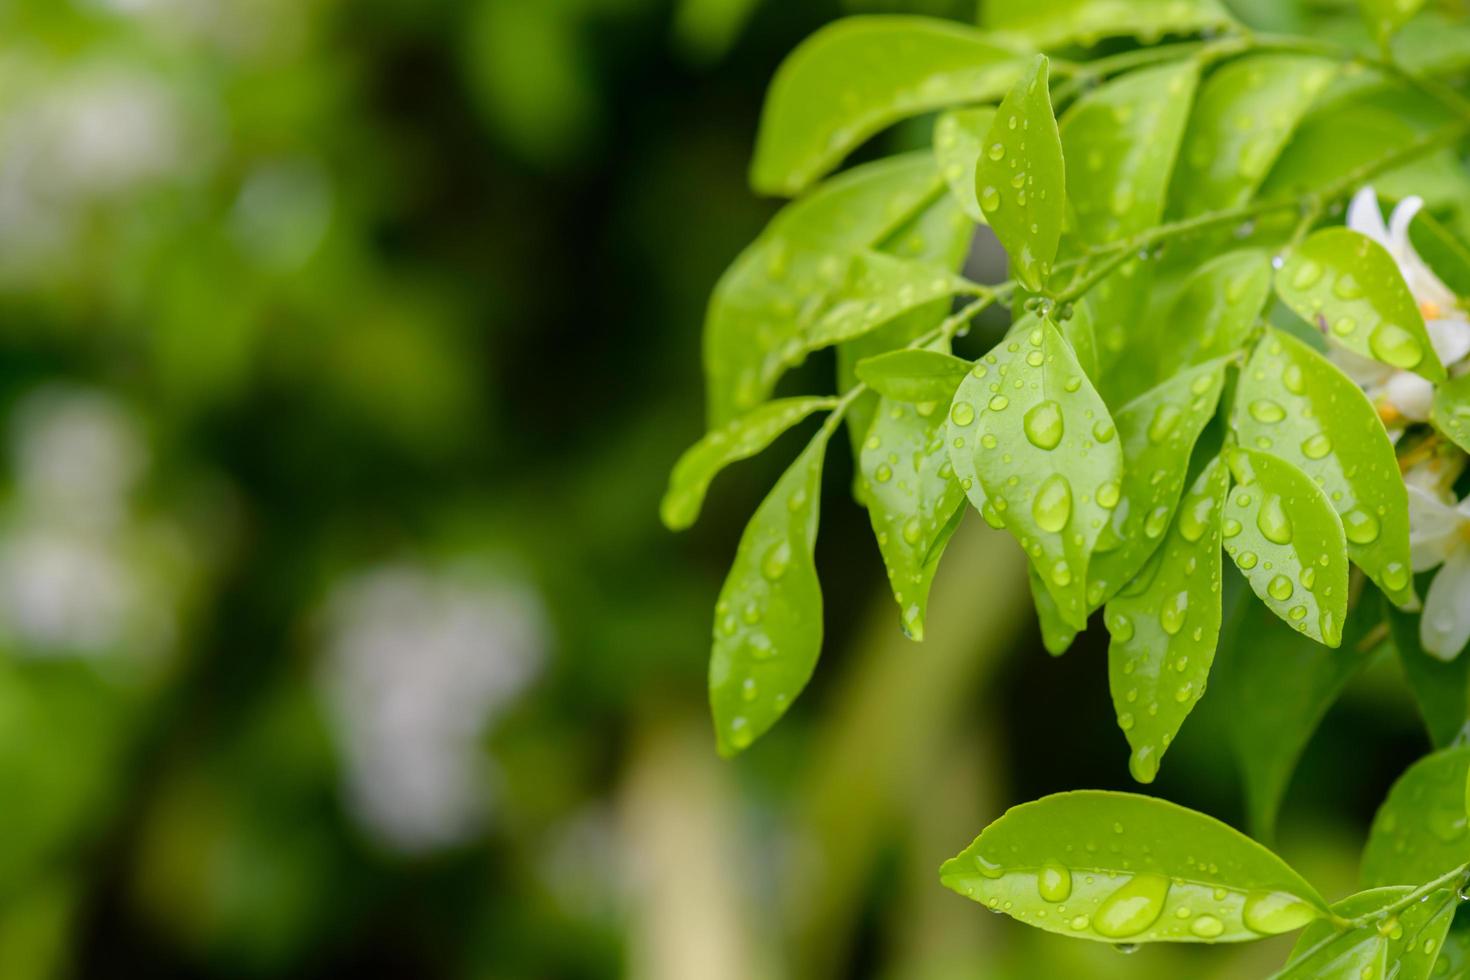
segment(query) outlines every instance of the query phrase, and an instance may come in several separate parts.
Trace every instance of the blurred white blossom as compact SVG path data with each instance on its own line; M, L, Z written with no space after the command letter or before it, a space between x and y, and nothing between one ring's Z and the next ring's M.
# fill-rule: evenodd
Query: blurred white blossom
M1408 487L1413 564L1416 572L1440 566L1426 594L1420 625L1420 642L1426 652L1447 661L1458 656L1470 640L1470 497L1454 505L1414 484Z

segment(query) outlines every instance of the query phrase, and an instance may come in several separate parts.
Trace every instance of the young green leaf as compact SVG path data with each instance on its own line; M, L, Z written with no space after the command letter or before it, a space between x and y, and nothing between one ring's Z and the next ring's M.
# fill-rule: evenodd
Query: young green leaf
M1461 904L1459 914L1454 916L1434 964L1434 980L1466 980L1470 975L1470 913L1470 907Z
M1452 890L1437 891L1396 911L1388 911L1414 891L1408 887L1376 888L1352 895L1332 905L1334 914L1346 920L1375 916L1368 924L1341 929L1322 919L1306 927L1288 959L1287 967L1274 976L1278 980L1429 980L1459 900Z
M742 535L733 564L718 598L709 673L710 695L720 752L730 756L746 748L778 720L809 680L820 652L822 633L822 598L813 558L818 523L821 476L830 429L824 426L760 504Z
M1124 406L1115 416L1124 460L1123 476L1119 488L1110 488L1104 503L1114 502L1089 567L1088 608L1096 608L1116 594L1141 570L1162 540L1171 522L1185 482L1191 453L1200 433L1213 417L1223 384L1225 361L1219 360L1185 370Z
M1296 763L1314 731L1349 679L1367 663L1373 648L1363 642L1367 633L1381 622L1376 592L1365 593L1349 620L1342 649L1330 651L1289 628L1262 605L1249 601L1239 601L1217 653L1212 683L1216 698L1235 723L1228 730L1242 773L1250 828L1254 835L1265 840L1272 835L1277 812Z
M1424 0L1359 0L1361 10L1371 32L1381 48L1391 56L1390 42L1395 33L1424 6Z
M1470 453L1470 375L1464 375L1447 381L1435 387L1430 419L1437 429L1463 450Z
M682 530L692 525L697 518L709 485L715 476L727 465L760 453L782 434L814 412L834 407L837 399L817 397L796 397L769 402L709 433L680 457L671 474L669 486L659 508L664 525L672 530Z
M1054 656L1060 656L1068 650L1080 629L1063 619L1058 607L1036 567L1028 563L1028 580L1033 603L1036 610L1044 648Z
M778 213L758 239L744 250L716 285L705 323L704 364L708 388L708 413L711 426L724 424L765 400L783 371L801 351L805 333L825 309L827 298L842 285L847 269L846 256L880 242L940 192L942 184L927 153L913 153L856 168L828 182Z
M1163 755L1187 716L1204 692L1221 627L1221 522L1230 474L1223 460L1217 457L1203 470L1190 489L1154 559L1138 580L1108 603L1104 619L1112 639L1109 648L1109 682L1118 722L1131 746L1130 771L1138 782L1152 782Z
M953 514L964 506L965 494L954 478L945 443L945 400L932 400L917 406L883 398L871 424L859 458L859 468L866 487L866 503L905 631L914 640L923 640L928 591L939 559L933 547L945 533Z
M1081 236L1096 243L1129 237L1159 223L1165 208L1170 178L1179 149L1199 73L1198 63L1189 60L1131 72L1082 96L1062 117L1059 127L1065 158L1073 163L1067 169L1067 197L1073 206Z
M1181 34L1229 29L1235 23L1223 6L1215 0L1020 0L1016 2L989 2L981 5L982 22L986 27L1019 35L1032 46L1044 49L1059 47L1074 42L1089 46L1104 38L1132 35L1154 39L1163 34Z
M1092 305L1084 298L1073 304L1072 316L1061 321L1058 326L1063 336L1071 347L1081 367L1091 380L1100 374L1100 363L1098 354L1095 327L1095 318L1092 311Z
M1087 567L1094 544L1109 515L1107 504L1122 475L1122 460L1113 420L1054 324L1044 319L1021 336L1010 336L978 362L957 392L949 413L949 441L956 474L963 486L971 471L978 475L981 492L977 498L973 481L966 491L985 514L987 501L1038 568L1065 621L1079 628L1085 628Z
M972 363L940 351L925 349L904 349L894 351L861 361L856 368L857 377L883 396L897 401L915 403L935 402L948 405L960 383L973 367Z
M1170 356L1164 363L1169 373L1186 364L1195 364L1233 354L1244 348L1270 296L1272 272L1268 256L1263 251L1247 249L1228 252L1211 259L1190 275L1170 309L1165 329L1169 335L1157 338Z
M1229 496L1223 529L1226 549L1259 598L1284 621L1311 638L1334 648L1340 644L1347 603L1348 565L1343 528L1325 492L1297 467L1278 457L1248 449L1232 449L1227 456L1235 481Z
M1323 356L1284 332L1270 329L1255 348L1242 374L1236 398L1233 424L1243 445L1266 451L1295 465L1323 489L1340 518L1345 532L1349 557L1400 607L1413 607L1416 603L1410 568L1408 499L1392 444L1380 418L1360 388Z
M1431 381L1443 380L1446 374L1434 351L1418 307L1392 257L1384 247L1361 233L1342 227L1320 229L1290 253L1275 280L1277 294L1297 315L1349 350L1400 369L1415 371Z
M1361 881L1366 888L1387 885L1416 885L1429 881L1470 861L1470 836L1467 832L1465 794L1467 775L1470 770L1470 747L1461 746L1439 750L1419 760L1401 775L1376 814L1362 860Z
M1218 820L1165 801L1132 794L1084 791L1058 794L1012 808L984 830L966 850L943 865L940 878L948 888L1035 927L1069 936L1107 942L1240 942L1292 931L1327 914L1327 907L1315 890L1276 855Z
M1419 617L1390 608L1388 615L1392 639L1406 678L1413 693L1433 745L1438 749L1470 737L1470 657L1461 656L1447 662L1424 651L1420 642Z
M879 252L868 251L854 255L850 260L848 275L832 304L807 333L802 343L788 354L787 361L795 363L809 352L859 337L908 312L959 293L973 291L973 285L939 265L899 258Z
M766 98L751 175L752 186L760 193L794 196L837 165L850 151L869 137L898 120L949 105L991 100L1005 91L1025 64L1016 51L975 29L933 18L898 16L865 16L840 19L811 35L780 66Z
M977 193L983 213L1010 257L1018 279L1031 291L1040 291L1049 277L1059 241L1065 213L1066 185L1061 143L1050 100L1047 58L1039 55L1004 97L985 139L985 148L975 174Z
M968 109L951 110L941 115L936 122L933 141L937 166L964 213L977 223L986 223L978 198L975 175L985 138L992 124L996 111L992 106Z
M1458 296L1470 296L1470 250L1440 222L1426 210L1421 209L1414 216L1409 225L1409 239L1415 250L1435 274Z
M1213 73L1202 86L1184 142L1184 153L1174 181L1172 200L1175 212L1184 217L1242 205L1255 193L1303 114L1337 73L1334 61L1297 54L1253 54L1231 62Z

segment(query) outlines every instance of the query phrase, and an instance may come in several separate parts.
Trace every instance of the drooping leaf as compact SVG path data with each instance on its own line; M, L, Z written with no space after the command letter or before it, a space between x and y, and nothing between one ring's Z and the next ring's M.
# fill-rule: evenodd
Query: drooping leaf
M846 279L837 294L837 298L811 327L800 346L788 359L794 361L812 351L862 336L906 313L956 294L973 291L974 287L961 277L938 265L894 257L880 252L865 251L851 257Z
M981 359L959 387L949 413L949 443L955 471L977 508L992 507L1038 568L1065 621L1085 628L1087 564L1097 538L1109 515L1104 503L1122 478L1122 460L1114 422L1053 322L1043 319L1022 336L1011 335ZM976 495L971 472L977 475L981 494Z
M1084 95L1061 117L1060 133L1067 166L1067 193L1083 238L1096 243L1129 237L1159 223L1164 212L1169 185L1199 73L1197 63L1189 60L1129 73Z
M1225 548L1261 600L1285 622L1316 641L1335 648L1340 643L1347 605L1348 565L1343 528L1326 493L1294 464L1266 453L1238 447L1227 454L1235 482L1226 507L1224 528Z
M844 281L851 253L876 245L940 192L942 185L928 153L914 153L877 162L844 173L778 213L758 239L743 251L716 285L705 322L704 365L708 388L709 424L722 425L765 400L783 371L802 355L805 332L826 309L830 299Z
M1225 361L1219 360L1185 370L1124 406L1115 416L1125 465L1119 491L1089 568L1089 609L1108 601L1140 571L1163 539L1169 527L1185 483L1191 451L1201 432L1213 417L1224 380Z
M1390 253L1370 238L1343 226L1316 231L1288 256L1274 283L1279 296L1296 314L1347 349L1399 369L1415 371L1431 381L1443 380L1445 373L1431 345L1421 314Z
M972 363L942 352L928 349L902 349L861 361L856 368L857 377L883 396L897 401L915 403L936 402L948 405L964 376L973 368Z
M1064 935L1107 942L1239 942L1289 932L1327 914L1326 905L1311 886L1271 851L1213 818L1158 799L1124 793L1082 791L1054 795L1012 808L985 829L967 849L940 868L945 886L1030 925Z
M794 196L833 168L865 139L901 119L953 104L987 101L1001 95L1025 65L1018 52L973 28L933 18L901 16L861 16L841 19L812 34L786 59L775 76L765 102L751 175L752 186L760 193Z
M992 107L976 108L951 110L941 115L936 122L934 132L934 146L937 166L964 213L977 223L985 223L986 219L979 204L975 175L985 139L997 111Z
M1390 41L1395 33L1424 6L1424 0L1359 0L1363 16L1380 47L1386 51L1390 51Z
M1243 445L1264 451L1294 464L1326 492L1328 501L1341 518L1350 558L1399 606L1412 607L1416 602L1410 569L1408 499L1393 447L1381 420L1362 390L1322 355L1284 332L1270 329L1256 346L1242 375L1236 398L1233 424Z
M783 475L757 509L746 528L717 603L709 676L710 695L720 752L730 756L746 748L777 721L810 679L820 651L822 636L822 598L813 558L819 515L821 473L830 430L824 427Z
M1435 274L1458 296L1470 296L1470 250L1441 223L1426 210L1420 209L1409 224L1409 239L1415 250Z
M814 412L834 407L836 399L816 397L797 397L769 402L709 433L680 457L671 474L669 486L659 508L663 523L672 530L681 530L690 526L696 521L710 482L727 465L760 453L782 434Z
M1361 881L1364 887L1423 884L1470 861L1470 836L1467 832L1465 790L1470 763L1470 745L1439 750L1417 761L1397 779L1374 819L1362 860Z
M1223 460L1217 457L1200 473L1175 516L1167 537L1137 581L1107 603L1105 622L1112 638L1109 648L1109 681L1118 722L1131 746L1130 771L1138 782L1150 783L1169 744L1204 691L1221 629L1221 522L1230 474Z
M945 442L945 409L949 401L934 400L918 405L882 398L859 457L859 468L865 482L867 507L906 634L922 641L928 594L939 556L933 547L945 534L953 514L964 506L965 495L954 477Z
M1470 453L1470 375L1462 375L1436 386L1431 411L1431 420L1437 429L1463 450Z
M1333 912L1346 920L1378 915L1365 925L1340 929L1324 919L1307 926L1289 957L1287 967L1275 975L1278 980L1428 980L1459 902L1453 891L1439 891L1394 913L1386 911L1413 891L1408 887L1375 888L1350 896L1332 905Z
M1065 620L1039 572L1034 565L1028 564L1028 577L1030 591L1037 614L1044 648L1055 657L1067 652L1080 629Z
M1042 290L1055 259L1065 213L1066 183L1061 143L1050 100L1047 58L1039 55L1004 97L988 132L976 175L977 194L983 213L1009 256L1018 279L1031 291Z
M1337 64L1319 57L1268 53L1242 57L1213 72L1203 84L1185 137L1183 155L1173 183L1172 209L1182 217L1239 206L1247 201L1261 184L1299 120L1336 74Z
M1247 599L1238 603L1219 645L1212 684L1216 695L1235 723L1228 732L1242 773L1250 831L1261 840L1270 838L1284 792L1303 749L1348 680L1366 664L1373 650L1363 645L1365 635L1380 622L1376 593L1366 593L1350 618L1341 649L1330 651L1287 627L1263 606Z
M1178 34L1227 29L1235 22L1217 0L1008 0L1004 2L988 2L981 5L982 21L989 28L1019 35L1029 44L1042 49L1059 47L1072 42L1090 45L1104 38L1133 35L1152 40L1162 34Z
M1433 744L1439 749L1470 737L1470 657L1457 657L1449 662L1428 654L1420 643L1419 616L1390 609L1388 615L1392 638L1399 660Z

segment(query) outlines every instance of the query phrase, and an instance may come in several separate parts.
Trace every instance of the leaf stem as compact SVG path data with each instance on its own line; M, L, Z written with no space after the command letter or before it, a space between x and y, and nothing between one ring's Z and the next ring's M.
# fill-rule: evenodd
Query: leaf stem
M1420 901L1437 891L1449 889L1455 893L1454 901L1461 901L1460 892L1470 881L1470 862L1467 862L1426 883L1422 884L1400 899L1374 912L1350 919L1337 919L1335 923L1339 929L1366 927L1387 918Z

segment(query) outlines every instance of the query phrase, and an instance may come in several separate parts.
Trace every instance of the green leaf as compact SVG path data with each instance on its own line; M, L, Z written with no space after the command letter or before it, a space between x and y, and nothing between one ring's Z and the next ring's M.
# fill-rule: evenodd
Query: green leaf
M1165 328L1175 334L1172 344L1158 338L1178 360L1178 365L1200 363L1234 353L1244 348L1270 296L1272 273L1268 256L1260 250L1238 250L1219 255L1199 267L1187 280L1172 306ZM1169 370L1178 370L1175 364L1167 362Z
M1104 619L1112 639L1109 648L1109 682L1118 722L1131 746L1130 771L1138 782L1152 782L1166 749L1205 690L1221 626L1221 522L1230 474L1223 460L1217 457L1200 473L1171 524L1167 537L1140 578L1108 603Z
M1271 851L1215 819L1162 800L1126 793L1084 791L1058 794L1012 808L984 830L966 850L943 865L940 878L947 887L1035 927L1069 936L1107 942L1239 942L1292 931L1328 913L1314 889Z
M1326 59L1288 54L1255 54L1238 59L1217 70L1203 83L1184 143L1184 153L1173 184L1174 211L1184 217L1243 205L1259 187L1303 114L1336 74L1337 66Z
M1438 385L1435 389L1431 412L1431 420L1436 428L1463 450L1470 452L1470 375L1462 375Z
M1040 291L1049 276L1055 258L1065 214L1066 185L1061 143L1050 101L1047 58L1039 56L1014 84L1000 105L985 140L986 147L976 171L976 187L982 211L1009 256L1018 279L1031 291Z
M992 124L996 111L992 106L948 111L941 115L936 122L934 132L934 147L937 166L964 213L974 221L983 224L986 220L979 203L975 175L985 138Z
M711 426L721 425L766 400L780 375L803 355L805 335L846 279L849 255L879 243L940 193L942 185L928 153L914 153L856 168L828 182L778 213L758 239L745 249L717 283L705 323L704 364L708 385L708 413Z
M1288 967L1274 976L1281 980L1385 980L1428 980L1452 920L1458 902L1453 890L1439 891L1392 914L1386 911L1414 891L1408 887L1370 889L1334 903L1332 912L1346 920L1378 915L1363 926L1339 929L1324 919L1307 926L1288 959Z
M860 361L856 368L857 377L883 396L897 401L915 403L936 402L948 405L964 376L973 368L973 363L939 351L924 349L902 349Z
M746 748L781 717L812 676L822 642L822 598L813 558L818 523L822 467L830 429L824 426L759 506L742 535L733 564L718 598L709 674L710 695L720 752L730 756Z
M1095 243L1129 237L1158 224L1163 216L1170 180L1200 72L1196 61L1185 61L1129 73L1084 95L1062 116L1059 129L1067 166L1067 193L1082 237Z
M859 337L908 312L959 293L973 292L974 287L961 277L938 265L895 257L879 252L868 251L851 257L846 281L838 293L838 297L808 332L799 350L793 350L788 359L795 364L809 352Z
M1028 576L1030 591L1037 614L1044 647L1052 656L1059 656L1068 650L1080 630L1065 620L1035 565L1028 564Z
M671 530L684 530L696 521L709 485L715 476L727 465L760 453L782 434L814 412L835 407L836 398L797 397L769 402L709 433L680 457L671 474L669 486L660 506L662 522Z
M1365 888L1389 885L1415 885L1430 881L1470 861L1470 841L1466 821L1465 788L1470 765L1470 745L1439 750L1419 760L1399 777L1375 816L1362 860L1361 881Z
M1463 911L1454 917L1434 967L1434 980L1466 980L1470 975L1470 916ZM1462 905L1462 909L1468 908Z
M1234 26L1234 20L1216 0L1010 0L1006 2L986 2L981 5L982 21L989 28L1019 35L1032 45L1043 49L1059 47L1074 42L1091 45L1104 38L1132 35L1151 41L1162 35L1222 30Z
M1262 605L1248 601L1239 602L1217 654L1212 688L1229 717L1238 721L1228 731L1242 772L1250 827L1255 837L1270 838L1280 803L1301 752L1348 680L1366 664L1372 651L1363 645L1364 636L1378 624L1376 592L1364 595L1349 621L1342 649L1330 651L1287 627Z
M1094 379L1099 375L1100 367L1095 329L1095 318L1092 312L1092 306L1085 298L1073 304L1072 316L1059 322L1058 328L1071 347L1079 363L1090 379Z
M1458 296L1470 296L1470 250L1441 223L1425 210L1420 209L1409 224L1409 238L1414 249L1440 280Z
M1225 547L1260 599L1285 622L1316 641L1335 648L1340 643L1347 605L1348 565L1343 528L1325 492L1294 464L1269 454L1246 449L1232 449L1227 456L1235 481L1227 503L1224 527Z
M1424 651L1420 642L1419 617L1390 608L1388 615L1392 639L1406 678L1414 695L1432 742L1436 748L1442 748L1455 742L1470 738L1470 657L1458 657L1450 661L1445 661Z
M1380 47L1391 56L1390 43L1394 34L1424 6L1424 0L1359 0L1364 19Z
M1065 621L1079 628L1085 628L1087 567L1094 544L1110 514L1097 497L1100 490L1119 484L1123 464L1114 422L1054 323L1045 319L1020 336L1009 336L981 359L959 387L949 414L949 444L956 475L983 514L988 503L1038 567Z
M1417 603L1412 581L1409 546L1408 498L1392 444L1378 415L1362 390L1322 355L1284 332L1270 329L1257 345L1240 379L1233 422L1241 444L1263 450L1296 466L1326 492L1328 501L1342 520L1349 556L1398 606L1411 607Z
M1088 606L1095 609L1118 593L1143 567L1160 543L1169 527L1186 480L1190 456L1198 437L1214 415L1223 384L1225 361L1220 360L1186 370L1122 407L1115 417L1121 441L1124 469L1117 505L1110 510L1089 569Z
M1342 226L1317 231L1291 253L1274 281L1278 295L1297 315L1349 350L1400 369L1415 371L1431 381L1442 381L1446 375L1432 347L1421 314L1391 255L1381 245L1364 235Z
M917 405L882 398L859 457L859 468L866 487L866 503L906 634L922 641L928 594L942 549L934 546L952 532L951 517L964 506L965 494L955 479L945 444L945 400L933 400Z
M975 29L938 19L902 16L866 16L841 19L812 34L788 57L777 72L765 101L751 175L752 186L760 193L793 196L803 191L866 139L898 120L950 105L995 99L1011 85L1025 64L1016 51Z

